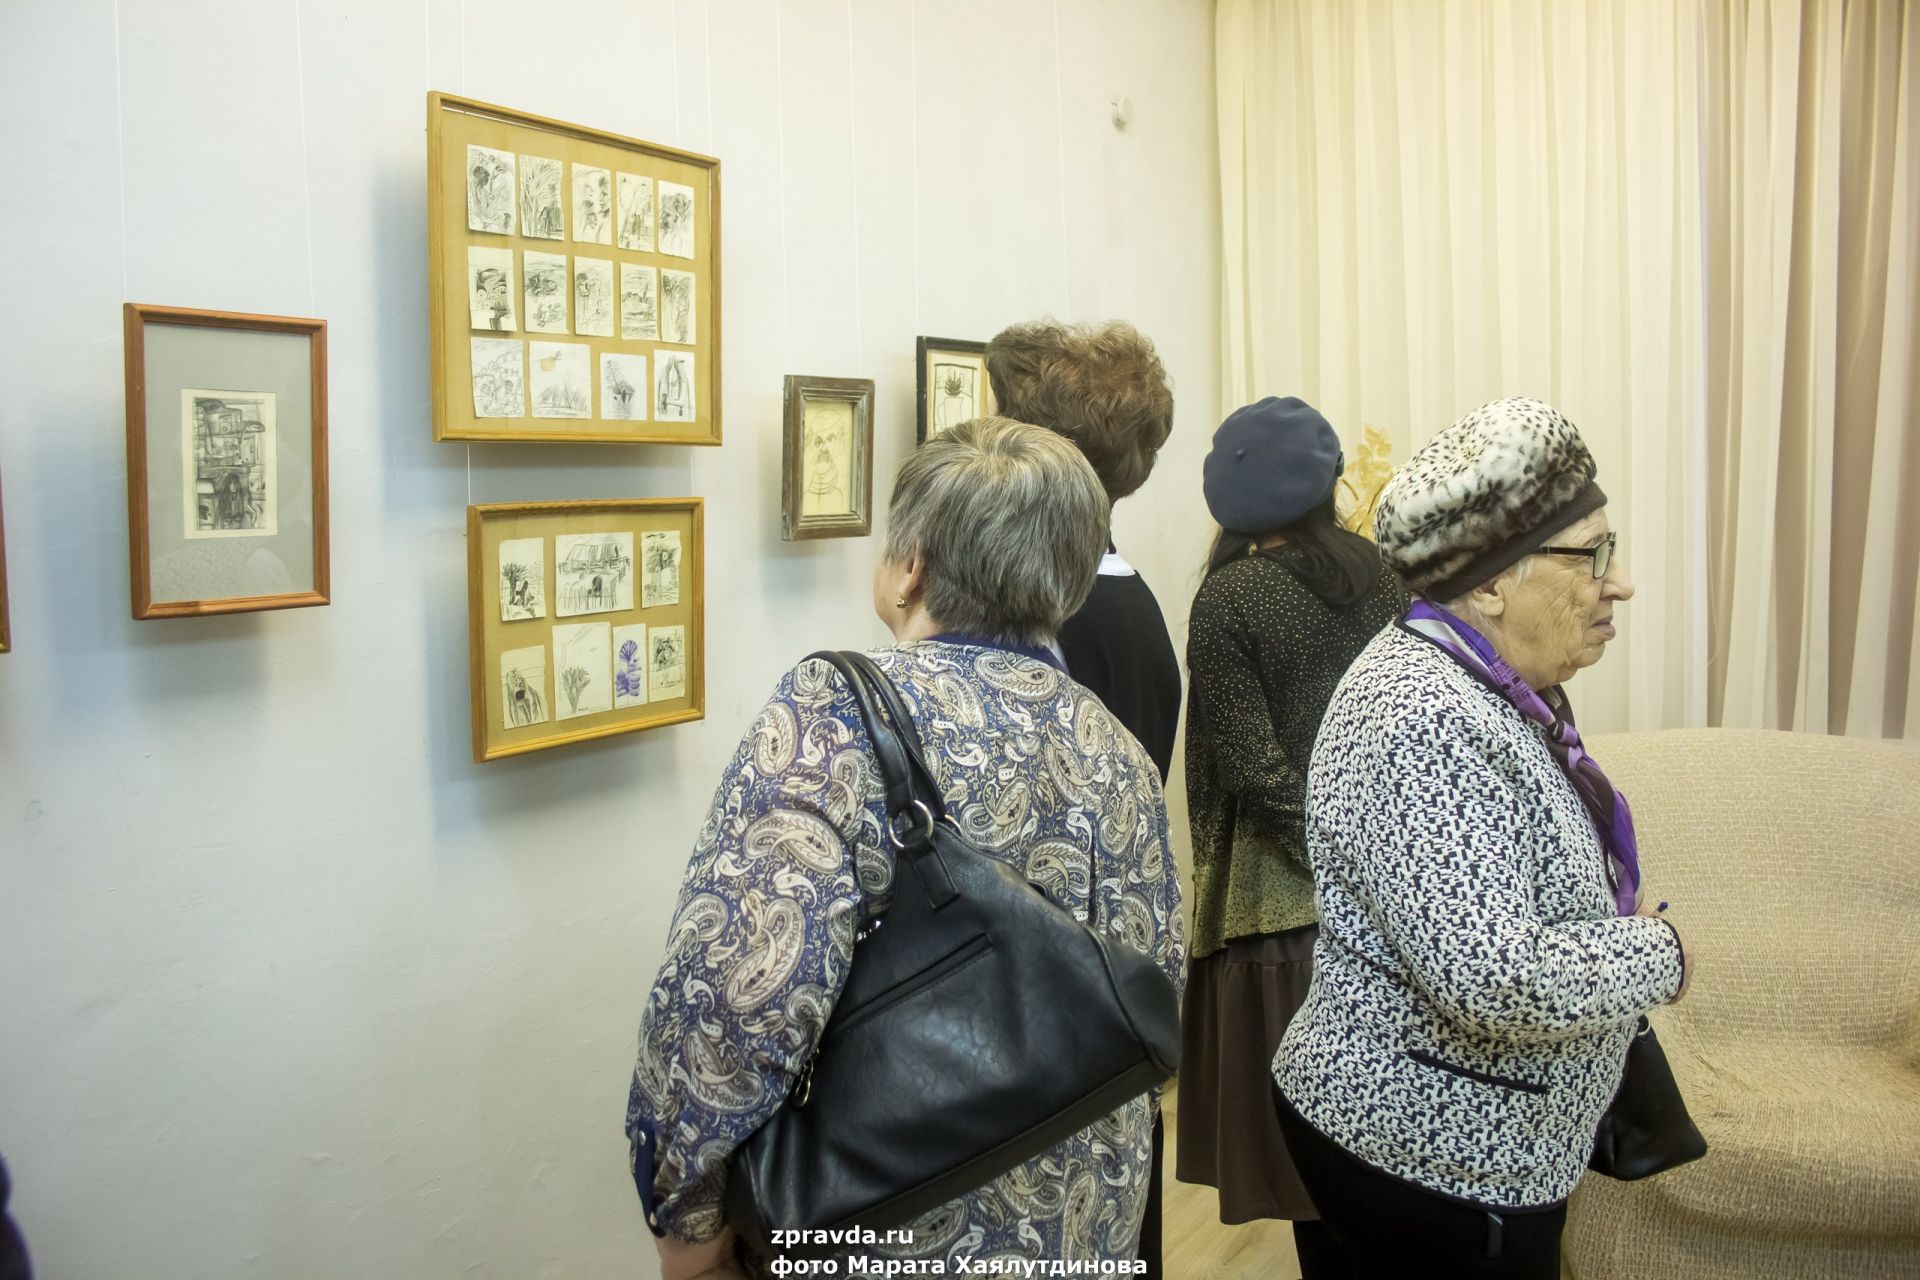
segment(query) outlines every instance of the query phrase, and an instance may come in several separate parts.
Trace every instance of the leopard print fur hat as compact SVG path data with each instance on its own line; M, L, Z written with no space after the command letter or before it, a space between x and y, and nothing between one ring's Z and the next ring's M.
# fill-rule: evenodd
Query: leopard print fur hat
M1446 428L1413 455L1382 492L1374 519L1375 540L1383 557L1413 590L1443 604L1494 578L1533 551L1552 534L1605 505L1607 499L1595 481L1597 466L1573 423L1549 405L1529 398L1508 398L1483 405Z

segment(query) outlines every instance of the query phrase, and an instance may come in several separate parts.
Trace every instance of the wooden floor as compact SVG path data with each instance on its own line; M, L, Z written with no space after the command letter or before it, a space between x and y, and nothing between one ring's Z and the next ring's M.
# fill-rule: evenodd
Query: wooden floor
M1299 1275L1289 1222L1265 1220L1234 1226L1219 1222L1217 1192L1213 1187L1183 1183L1174 1179L1178 1092L1165 1099L1165 1169L1162 1205L1164 1274L1167 1280L1292 1280Z

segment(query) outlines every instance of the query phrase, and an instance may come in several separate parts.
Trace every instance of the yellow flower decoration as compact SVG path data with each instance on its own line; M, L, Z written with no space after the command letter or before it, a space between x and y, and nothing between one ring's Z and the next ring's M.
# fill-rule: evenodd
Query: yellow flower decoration
M1393 474L1393 467L1390 461L1391 443L1383 433L1369 425L1363 427L1363 440L1355 456L1350 458L1339 483L1347 498L1348 512L1341 522L1344 527L1371 539L1373 535L1373 517L1381 493Z

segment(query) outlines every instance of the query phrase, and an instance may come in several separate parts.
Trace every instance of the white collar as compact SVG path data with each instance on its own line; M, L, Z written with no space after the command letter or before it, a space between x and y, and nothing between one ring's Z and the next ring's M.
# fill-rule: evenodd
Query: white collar
M1122 557L1115 551L1109 551L1104 554L1098 569L1098 575L1116 577L1137 576L1137 571Z

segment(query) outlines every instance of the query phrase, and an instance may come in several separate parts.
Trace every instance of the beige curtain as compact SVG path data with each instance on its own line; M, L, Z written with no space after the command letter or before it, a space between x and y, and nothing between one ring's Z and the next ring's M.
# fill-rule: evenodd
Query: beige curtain
M1920 446L1910 425L1914 361L1913 20L1897 0L1487 0L1439 5L1362 0L1219 0L1216 49L1225 259L1224 395L1232 405L1266 394L1301 394L1321 407L1356 447L1367 424L1382 429L1401 458L1467 409L1500 395L1534 394L1569 413L1593 447L1639 591L1612 652L1575 687L1584 725L1600 730L1731 722L1920 736L1914 589L1920 578Z
M1920 634L1915 627L1920 570L1920 435L1915 432L1920 221L1914 181L1920 154L1920 108L1915 82L1920 14L1900 0L1775 0L1771 3L1709 4L1704 10L1703 89L1708 225L1710 572L1712 604L1709 710L1714 722L1920 739Z
M1579 425L1595 454L1638 592L1607 660L1580 677L1575 693L1584 727L1601 730L1703 723L1707 713L1704 398L1697 18L1669 0L1582 0L1578 3L1399 4L1328 0L1220 0L1216 47L1225 251L1225 402L1234 406L1266 394L1302 394L1346 435L1351 457L1367 424L1388 434L1397 461L1467 410L1496 397L1526 393L1556 404Z

